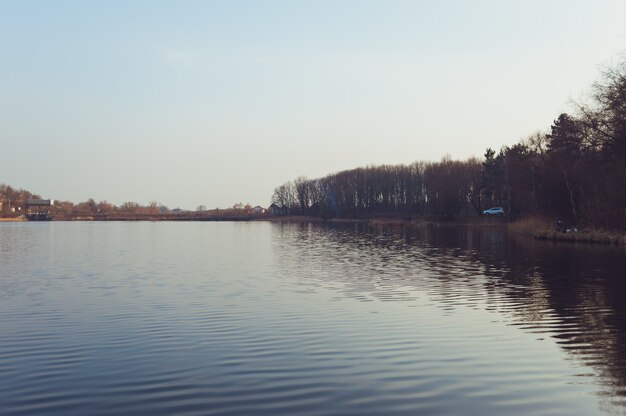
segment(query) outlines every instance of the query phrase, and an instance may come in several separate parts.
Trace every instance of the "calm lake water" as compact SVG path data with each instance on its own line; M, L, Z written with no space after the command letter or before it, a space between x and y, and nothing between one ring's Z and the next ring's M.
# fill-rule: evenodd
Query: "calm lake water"
M443 227L413 230L355 225L252 223L52 223L0 223L0 415L15 415L571 415L626 414L626 259L624 250L565 244L555 245L514 238L501 231Z

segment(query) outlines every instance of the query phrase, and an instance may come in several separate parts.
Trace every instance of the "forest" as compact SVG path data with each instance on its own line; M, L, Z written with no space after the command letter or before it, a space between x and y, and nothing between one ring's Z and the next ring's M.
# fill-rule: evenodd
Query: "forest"
M273 214L313 216L324 218L420 217L450 220L460 217L479 217L489 207L502 207L508 220L535 216L552 222L556 217L569 225L618 230L626 230L626 59L605 68L598 81L593 84L588 102L574 104L575 110L569 114L559 114L545 133L535 133L513 145L496 150L488 148L481 159L454 160L447 155L437 162L416 162L409 164L370 166L347 170L314 179L299 177L275 188L271 201ZM236 204L231 208L207 211L205 206L198 207L193 215L177 208L172 210L154 201L146 205L130 202L117 206L107 202L90 199L77 204L67 201L55 201L55 219L100 218L109 219L150 217L186 214L195 218L250 215L250 205ZM0 183L0 217L18 216L27 199L40 197L28 191Z
M453 160L448 156L437 162L417 162L409 164L371 166L342 171L315 179L299 177L276 188L271 200L284 214L348 218L363 218L375 216L434 216L445 220L461 216L478 216L488 207L501 206L510 219L535 216L553 220L557 218L574 225L626 230L626 59L604 68L598 81L593 85L587 103L574 103L575 111L558 115L546 133L536 133L498 151L487 148L482 159Z

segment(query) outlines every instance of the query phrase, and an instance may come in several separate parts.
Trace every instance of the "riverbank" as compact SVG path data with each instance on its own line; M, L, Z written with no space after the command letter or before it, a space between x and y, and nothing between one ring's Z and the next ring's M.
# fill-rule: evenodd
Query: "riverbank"
M563 231L557 231L554 224L544 219L531 217L518 220L508 224L507 228L512 232L530 237L539 240L559 242L587 243L605 245L613 245L626 247L626 234L622 232L608 230L585 228L587 227L575 228L570 228Z
M439 227L452 226L493 227L501 227L507 225L507 219L503 217L473 216L462 216L451 219L444 219L434 216L416 216L414 217L375 217L365 220L367 222L372 225L396 225L420 227L423 226L435 226Z
M506 228L509 232L538 240L561 242L619 246L626 248L626 233L611 230L593 229L584 227L579 229L568 229L563 232L557 232L553 223L547 220L532 217L511 221L505 217L481 216L469 216L465 217L459 217L449 220L443 220L438 217L378 217L356 220L330 220L332 221L357 222L355 221L365 222L369 225L374 226L431 227L440 227L461 226L485 228Z
M0 222L15 222L28 221L22 216L18 217L9 217L3 218L5 217L0 217Z
M533 217L521 219L511 222L505 217L475 216L457 217L453 219L443 220L439 217L405 216L376 216L360 218L325 218L314 216L300 216L296 215L282 216L275 216L264 214L207 215L202 213L188 213L190 214L130 215L103 215L57 218L53 221L201 221L257 221L280 222L343 223L363 223L373 227L386 226L419 227L447 227L451 226L488 227L506 228L510 232L539 240L559 242L569 242L619 246L626 247L626 234L622 232L582 228L567 230L567 232L557 232L553 224L547 220ZM0 218L0 222L15 222L28 221L23 215L19 217Z

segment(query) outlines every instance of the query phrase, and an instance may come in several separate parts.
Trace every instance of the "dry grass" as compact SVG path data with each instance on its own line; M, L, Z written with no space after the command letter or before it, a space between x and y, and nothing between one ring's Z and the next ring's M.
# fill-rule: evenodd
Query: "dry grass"
M619 233L600 230L596 230L590 231L584 230L577 232L563 233L552 230L548 231L539 232L534 235L535 239L545 240L560 241L577 242L610 245L626 246L626 235Z
M538 233L552 231L554 230L554 224L547 220L542 218L534 217L527 217L508 224L508 229L512 232L528 236L534 236Z
M417 223L417 221L413 221L409 222L408 220L400 218L375 218L367 220L368 224L372 226L395 225L406 225L411 223Z
M533 237L540 240L561 241L599 244L610 245L616 245L626 247L626 234L619 232L604 230L595 230L581 229L575 232L569 232L565 233L556 231L554 223L545 219L533 217L528 217L509 224L509 231L523 235Z

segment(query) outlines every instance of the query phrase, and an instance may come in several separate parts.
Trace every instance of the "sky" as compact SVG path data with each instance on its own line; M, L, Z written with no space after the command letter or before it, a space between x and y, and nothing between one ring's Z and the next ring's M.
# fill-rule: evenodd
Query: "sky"
M621 0L429 1L360 0L306 1L239 0L207 1L62 1L0 0L0 182L35 192L46 198L79 202L91 198L116 203L157 201L171 208L228 207L239 202L268 206L275 187L299 176L313 178L358 166L440 160L445 154L458 159L483 155L487 146L497 149L549 128L560 113L574 110L573 101L583 101L603 67L626 52L626 2Z

